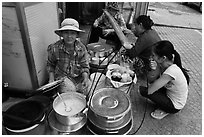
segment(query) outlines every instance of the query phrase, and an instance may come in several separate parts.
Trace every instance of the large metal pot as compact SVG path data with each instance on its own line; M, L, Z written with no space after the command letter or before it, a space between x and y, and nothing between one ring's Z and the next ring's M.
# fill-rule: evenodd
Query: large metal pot
M61 96L62 97L57 96L54 101L53 103L53 107L55 114L56 119L62 124L68 126L73 125L80 122L81 120L82 122L85 117L84 116L86 105L86 100L84 95L76 92L69 92L60 94ZM65 101L67 109L67 111L64 104ZM64 102L63 101L64 99Z
M3 113L3 124L8 134L28 134L26 135L33 134L44 134L45 128L44 122L45 118L45 106L40 102L36 99L32 98L30 99L24 100L18 103L13 105L4 112Z
M124 134L127 134L126 130L128 131L131 126L130 122L132 118L131 105L131 103L129 97L124 92L114 88L103 88L96 91L92 98L90 108L88 112L88 123L89 129L97 134L112 134L119 133L119 131L124 129L125 127L125 131ZM128 128L125 126L129 125ZM103 132L98 132L99 130Z

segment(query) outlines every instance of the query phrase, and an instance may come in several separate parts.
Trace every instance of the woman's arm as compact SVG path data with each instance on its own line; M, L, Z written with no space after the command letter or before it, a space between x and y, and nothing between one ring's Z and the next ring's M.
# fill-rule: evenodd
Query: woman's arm
M47 70L49 74L49 82L53 82L55 78L54 75L54 73L56 65L56 59L54 54L53 45L52 44L48 46L47 52L48 52L47 64L46 68L47 66Z
M84 79L84 81L87 81L89 78L89 74L87 72L83 72L82 75L82 76Z
M93 25L95 26L93 27L97 27L101 25L104 21L105 16L103 12L103 14L95 20Z
M76 44L76 48L79 50L77 50L78 54L78 60L77 60L80 66L82 75L83 75L84 71L85 72L89 75L90 71L89 73L90 68L89 63L89 55L87 50L86 49L85 45L82 43L78 41Z
M149 36L145 34L144 34L140 36L139 36L135 44L132 48L127 50L127 55L131 58L137 57L137 56L141 55L141 53L147 49L147 48L151 46L149 38Z
M151 94L152 94L159 89L166 85L166 84L170 81L174 79L170 76L166 74L162 74L160 78L154 81L155 82L151 84L148 89L148 95Z

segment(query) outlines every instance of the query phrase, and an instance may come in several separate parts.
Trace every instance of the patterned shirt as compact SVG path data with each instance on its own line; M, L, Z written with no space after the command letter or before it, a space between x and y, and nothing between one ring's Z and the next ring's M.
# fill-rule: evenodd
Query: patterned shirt
M147 30L139 36L136 42L134 47L131 49L126 49L126 51L127 55L131 58L140 57L138 58L142 59L145 64L145 65L149 67L149 58L151 54L151 49L153 45L154 44L162 39L160 37L158 34L155 30L151 29L150 29L148 30Z
M74 67L74 72L78 74L75 75L78 76L84 72L87 72L89 75L89 68L90 70L89 63L89 55L87 51L85 46L78 40L75 41L74 46L75 47L74 50L67 49L64 44L64 40L62 39L53 44L50 44L48 47L47 52L48 50L47 68L48 72L54 72L55 76L55 78L63 77L66 76L73 77L72 72L72 67Z
M100 17L95 20L95 24L96 23L100 26L105 29L113 29L113 28L110 22L109 21L109 20L104 13L100 16ZM119 12L117 12L113 17L117 22L120 27L121 27L122 31L126 29L127 29L125 21L121 13Z

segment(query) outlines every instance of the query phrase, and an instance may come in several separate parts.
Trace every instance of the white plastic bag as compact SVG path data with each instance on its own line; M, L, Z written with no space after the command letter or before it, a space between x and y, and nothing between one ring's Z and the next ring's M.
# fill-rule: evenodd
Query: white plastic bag
M135 73L131 70L124 67L120 66L117 64L110 64L108 67L107 74L106 72L106 77L110 79L110 81L115 88L118 88L123 86L124 85L128 85L132 83L132 82L136 83L137 82L137 78ZM135 76L131 77L134 78L130 81L126 82L120 82L112 80L111 76L112 78L112 72L116 70L125 71L130 74Z

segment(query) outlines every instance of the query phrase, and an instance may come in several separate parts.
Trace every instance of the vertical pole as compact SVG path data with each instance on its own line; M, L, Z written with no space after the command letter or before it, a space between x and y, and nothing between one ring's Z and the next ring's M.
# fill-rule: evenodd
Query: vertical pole
M138 16L142 15L146 15L147 13L149 2L136 2L135 7L135 13L134 18L135 20Z
M26 57L31 80L33 89L35 89L39 87L39 86L36 70L35 64L33 56L33 54L32 50L29 36L28 27L26 21L26 19L23 4L22 2L17 2L16 5L16 11L19 24L20 29L21 31L22 39L24 47Z

